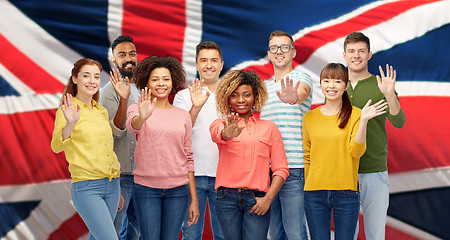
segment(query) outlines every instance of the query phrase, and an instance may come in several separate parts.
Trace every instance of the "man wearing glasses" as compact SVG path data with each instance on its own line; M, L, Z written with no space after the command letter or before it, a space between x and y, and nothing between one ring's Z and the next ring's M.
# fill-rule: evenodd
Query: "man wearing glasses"
M272 121L276 124L281 132L286 153L290 174L277 195L272 202L271 209L271 215L269 233L271 239L307 239L306 220L304 209L303 191L304 183L304 167L302 135L302 119L305 113L310 110L312 98L312 81L308 74L293 69L292 65L292 61L296 54L294 43L292 36L285 32L280 30L273 31L269 38L269 46L267 54L274 67L274 77L276 78L265 81L269 95L269 99L261 112L260 118Z

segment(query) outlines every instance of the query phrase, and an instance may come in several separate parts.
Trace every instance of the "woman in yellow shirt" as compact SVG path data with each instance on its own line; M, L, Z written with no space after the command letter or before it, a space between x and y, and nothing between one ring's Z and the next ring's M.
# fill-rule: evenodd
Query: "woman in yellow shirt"
M364 154L366 147L366 129L368 120L384 113L388 104L382 100L369 107L371 100L369 100L362 110L351 105L347 92L348 82L348 70L340 63L329 63L322 71L320 75L321 90L327 102L322 106L306 113L303 120L303 138L305 166L305 184L304 189L305 211L312 240L317 239L330 239L331 216L333 213L335 235L335 239L353 239L358 218L359 208L358 167L360 157Z
M99 62L88 58L84 58L77 61L74 65L70 79L65 89L60 107L56 113L55 126L51 143L52 150L56 153L63 151L69 164L69 169L72 178L71 193L74 206L90 231L89 239L117 239L117 237L113 223L119 204L120 188L118 177L120 176L120 165L113 150L113 140L112 131L109 124L107 110L96 103L99 98L100 75L102 67Z

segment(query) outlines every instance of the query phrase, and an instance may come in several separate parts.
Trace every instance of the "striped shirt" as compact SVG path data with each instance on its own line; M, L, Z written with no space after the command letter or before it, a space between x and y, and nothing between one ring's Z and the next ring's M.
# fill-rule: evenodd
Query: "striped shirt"
M304 160L303 156L304 154L302 134L302 127L303 117L306 112L310 110L312 99L312 81L309 75L303 72L294 70L288 74L291 79L293 79L293 84L295 85L297 81L306 82L310 87L310 95L300 104L290 105L281 101L276 94L276 90L282 91L280 82L277 83L273 80L269 80L265 81L269 96L268 100L261 112L260 118L274 122L280 130L282 137L286 153L289 168L304 168Z

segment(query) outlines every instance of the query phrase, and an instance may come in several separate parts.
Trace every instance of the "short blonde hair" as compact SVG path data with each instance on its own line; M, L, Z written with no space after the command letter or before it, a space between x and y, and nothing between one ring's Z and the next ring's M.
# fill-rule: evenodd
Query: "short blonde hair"
M232 113L232 111L228 100L231 94L241 85L250 85L252 89L255 100L253 110L257 112L260 112L268 97L267 89L263 81L259 75L253 71L245 70L236 70L226 74L221 81L219 81L216 91L216 99L217 111L224 117Z

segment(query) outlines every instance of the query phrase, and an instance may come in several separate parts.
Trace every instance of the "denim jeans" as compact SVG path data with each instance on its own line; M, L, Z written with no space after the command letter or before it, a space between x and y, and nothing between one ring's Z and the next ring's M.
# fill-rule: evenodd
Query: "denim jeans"
M361 205L363 213L365 237L369 240L385 239L385 230L388 206L389 206L389 182L388 171L381 172L358 174L361 190ZM359 231L359 227L357 227L354 240L356 239Z
M255 197L261 197L265 196L265 193L257 190L241 189L220 187L217 191L216 208L216 213L225 239L230 240L266 240L270 218L270 208L264 215L250 214L249 211L256 203Z
M117 235L114 228L113 221L116 215L118 207L120 195L120 187L118 178L113 179L110 182L108 178L102 178L102 179L79 181L79 182L72 183L71 188L72 201L77 211L89 230L89 240L118 239Z
M129 175L121 174L120 179L120 188L121 194L124 199L124 204L122 210L118 212L114 220L114 226L118 235L119 239L128 240L135 240L139 239L139 236L137 220L134 210L133 204L131 200L132 199L134 184L134 175Z
M202 238L203 229L205 216L205 212L207 201L209 205L209 209L211 220L211 226L214 238L214 240L224 240L223 236L218 219L217 218L215 208L216 197L215 182L215 177L201 176L196 176L195 178L197 194L199 203L200 216L197 223L190 226L187 225L187 221L189 220L189 211L186 211L186 213L182 228L183 240L201 240Z
M183 185L175 188L165 189L152 188L135 183L134 194L134 206L136 211L140 233L141 240L174 240L178 239L186 210L188 208L189 194L188 185Z
M331 239L331 216L333 214L335 238L337 240L346 240L353 239L359 214L359 191L343 190L319 190L315 191L304 191L305 201L305 211L312 240L320 240Z
M306 226L306 220L304 206L304 168L291 168L290 173L282 187L272 202L271 209L271 215L269 233L271 240L303 239L307 240L308 238Z

